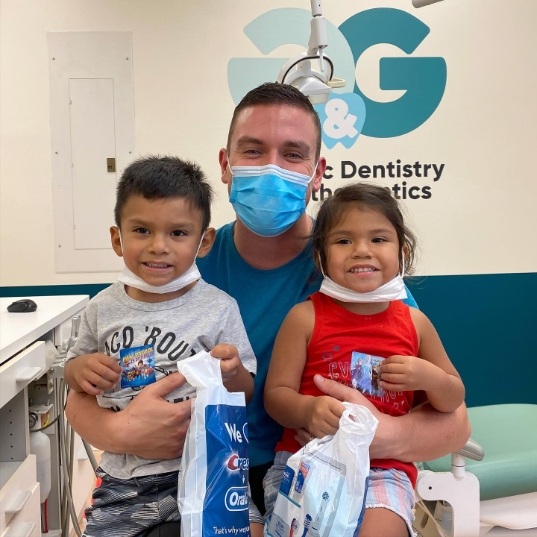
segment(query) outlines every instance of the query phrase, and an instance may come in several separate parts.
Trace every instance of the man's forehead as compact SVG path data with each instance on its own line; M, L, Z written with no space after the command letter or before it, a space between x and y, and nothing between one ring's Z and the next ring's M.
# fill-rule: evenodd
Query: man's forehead
M313 131L313 136L315 136L315 124L309 113L299 107L286 104L277 103L268 105L261 104L250 106L240 111L236 118L232 134L232 139L237 145L243 143L263 143L272 126L272 129L280 130L274 124L281 124L282 129L296 128L297 132L296 136L291 135L287 136L281 131L283 144L290 145L307 145L307 136L305 127L308 121ZM270 122L275 122L271 125L270 126ZM263 116L262 120L259 116ZM301 116L299 120L297 116Z
M262 114L266 114L275 117L285 117L291 114L298 114L303 115L306 117L310 116L309 112L302 108L293 104L281 103L260 104L253 104L242 109L237 116L237 121L240 120L244 121L255 115Z

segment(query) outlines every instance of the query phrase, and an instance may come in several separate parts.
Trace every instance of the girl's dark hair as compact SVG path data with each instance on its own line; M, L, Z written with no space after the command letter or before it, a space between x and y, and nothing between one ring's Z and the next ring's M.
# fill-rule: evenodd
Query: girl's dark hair
M183 198L200 211L202 216L202 231L208 227L211 219L211 204L213 196L213 191L204 173L197 164L171 156L148 156L134 161L125 169L117 186L116 203L114 213L116 225L120 227L122 212L127 201L131 196L138 195L150 200L173 198Z
M326 255L326 240L327 236L341 218L346 209L353 207L363 207L377 211L386 217L395 228L399 244L399 269L402 270L403 255L404 261L405 274L409 275L413 273L416 249L416 238L410 229L405 225L403 216L398 203L393 197L389 188L366 183L356 183L336 190L334 194L323 202L318 212L313 233L313 247L316 261L324 271L327 262Z

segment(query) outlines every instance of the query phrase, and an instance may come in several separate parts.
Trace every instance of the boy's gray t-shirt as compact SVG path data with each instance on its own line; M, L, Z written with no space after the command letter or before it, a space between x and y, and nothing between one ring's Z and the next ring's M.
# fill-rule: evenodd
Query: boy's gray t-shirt
M139 302L129 297L124 290L124 284L117 282L101 292L90 301L82 317L78 340L69 353L68 358L98 352L120 359L120 350L149 345L153 345L156 379L177 371L176 363L202 350L211 350L217 343L228 343L237 347L241 360L248 371L256 374L256 360L244 328L236 301L221 290L201 280L180 298L158 303ZM119 454L104 452L99 466L108 474L119 479L176 471L180 466L180 459L164 460L151 460L128 454ZM143 387L120 388L119 382L114 391L97 397L100 406L117 410L124 409ZM176 402L194 395L194 389L186 383L167 397L170 402Z

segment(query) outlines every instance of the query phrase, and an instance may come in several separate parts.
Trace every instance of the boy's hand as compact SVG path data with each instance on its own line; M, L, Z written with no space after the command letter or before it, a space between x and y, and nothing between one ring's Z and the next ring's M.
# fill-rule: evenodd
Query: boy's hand
M65 376L66 381L72 389L79 392L83 392L93 395L102 395L104 391L112 389L120 379L122 370L116 360L102 353L94 353L92 354L79 356L68 361L66 365Z
M238 368L242 366L237 348L235 346L228 344L217 344L210 352L211 356L220 360L220 364L222 376L224 382L233 378L237 373Z
M216 345L210 352L212 356L220 360L220 364L223 383L227 390L231 392L245 392L246 403L251 399L253 392L253 379L249 372L246 370L239 357L239 352L235 346L228 344L221 343Z

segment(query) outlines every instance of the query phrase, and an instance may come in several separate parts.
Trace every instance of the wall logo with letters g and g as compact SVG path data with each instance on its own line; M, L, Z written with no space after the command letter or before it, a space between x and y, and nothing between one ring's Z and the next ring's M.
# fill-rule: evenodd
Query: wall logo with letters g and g
M446 61L441 57L411 56L430 31L429 27L408 12L391 8L375 8L356 13L337 27L327 20L328 44L327 52L336 66L336 76L343 78L347 83L345 88L334 90L326 104L316 106L323 128L323 142L330 149L339 142L345 147L350 148L361 134L371 137L386 138L401 136L416 129L431 117L443 97L447 76ZM294 44L306 47L309 37L311 12L296 8L280 8L264 13L245 26L244 31L259 52L266 56L282 45ZM260 57L231 58L228 65L228 84L234 102L238 103L247 91L266 81L275 80L280 69L288 58ZM404 90L403 94L398 98L389 102L380 102L367 97L356 82L356 70L358 61L364 52L374 46L385 43L399 48L406 56L380 58L379 67L379 86L381 90Z

